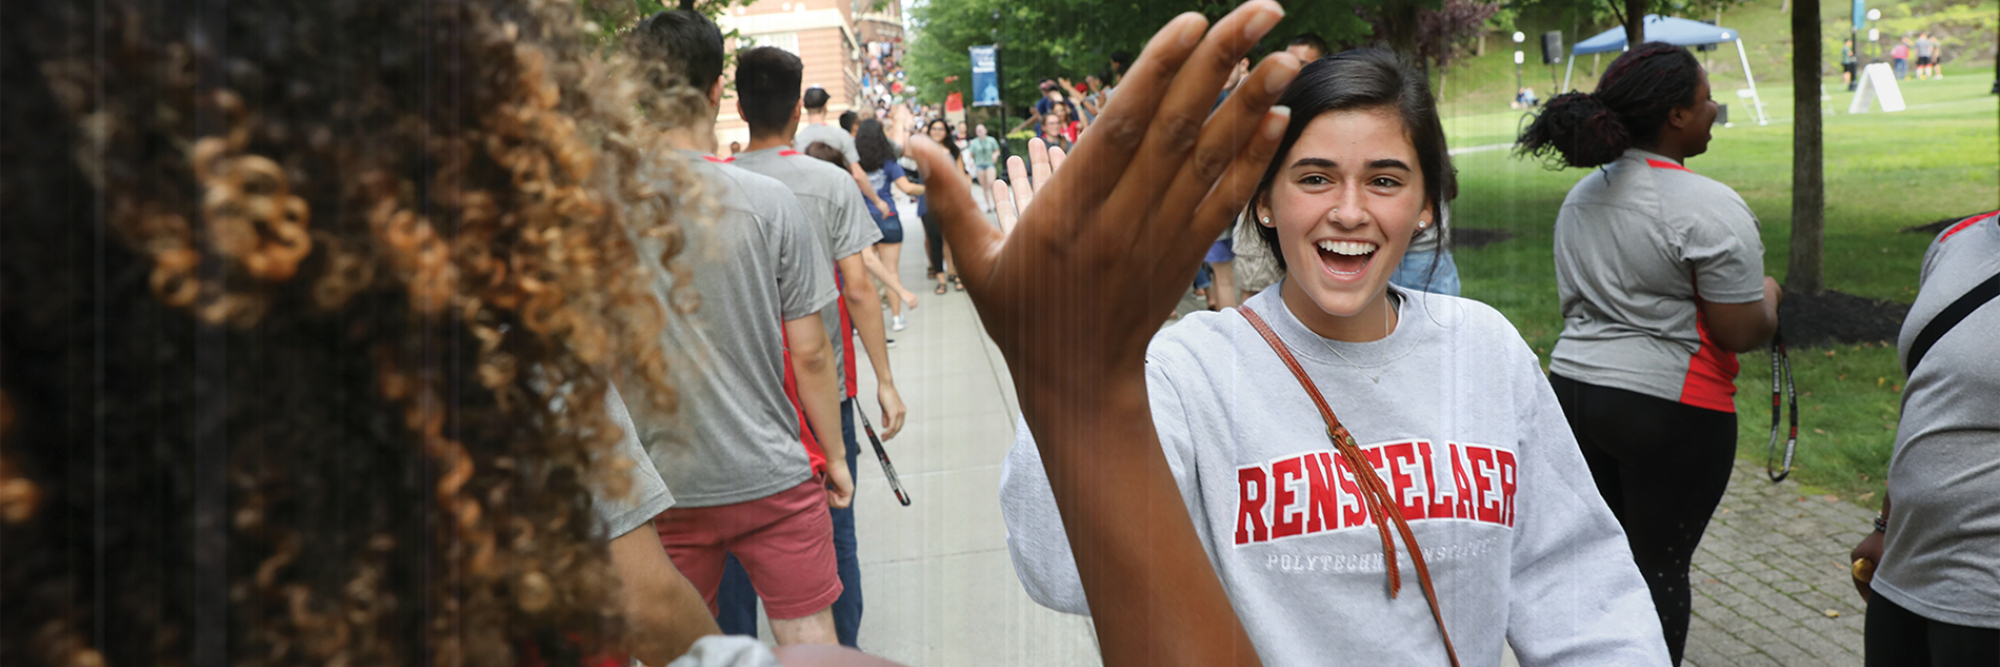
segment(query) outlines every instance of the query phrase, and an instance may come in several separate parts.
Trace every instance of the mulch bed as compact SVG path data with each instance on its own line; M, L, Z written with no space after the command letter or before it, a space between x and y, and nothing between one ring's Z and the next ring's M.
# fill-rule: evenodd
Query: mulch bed
M1779 310L1782 334L1788 347L1798 348L1839 344L1853 344L1865 342L1894 344L1910 306L1891 301L1872 299L1830 290L1818 293L1786 293L1781 300Z

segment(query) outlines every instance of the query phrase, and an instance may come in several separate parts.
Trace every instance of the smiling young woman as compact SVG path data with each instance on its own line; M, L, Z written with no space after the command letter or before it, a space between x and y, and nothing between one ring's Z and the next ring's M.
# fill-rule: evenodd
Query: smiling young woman
M1462 664L1499 665L1503 636L1526 664L1666 664L1668 657L1642 580L1616 520L1599 496L1534 354L1504 317L1480 302L1395 288L1388 280L1419 229L1435 225L1453 177L1440 122L1424 79L1381 50L1346 52L1307 64L1276 102L1290 113L1272 160L1263 167L1248 208L1286 277L1236 309L1193 313L1144 344L1144 398L1153 431L1208 556L1265 664L1447 664L1449 641ZM1070 474L1052 485L1036 439L1048 432L1029 414L1002 473L1002 499L1016 571L1033 599L1058 610L1090 614L1078 568L1103 556L1069 545L1054 490L1075 493L1092 478ZM1021 387L1024 407L1060 389L1044 384ZM1399 583L1421 583L1427 594L1399 597ZM1093 342L1074 336L1053 346L1076 351ZM1179 258L1214 238L1194 233ZM1100 456L1106 469L1145 463ZM1106 299L1146 298L1134 285ZM1015 324L981 311L997 331ZM1572 609L1590 599L1589 614L1546 613ZM1330 419L1313 399L1322 390Z

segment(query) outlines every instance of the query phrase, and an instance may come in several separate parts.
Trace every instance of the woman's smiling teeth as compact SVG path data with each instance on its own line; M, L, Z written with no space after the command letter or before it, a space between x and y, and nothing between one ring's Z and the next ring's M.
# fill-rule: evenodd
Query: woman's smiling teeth
M1322 265L1331 276L1342 280L1353 279L1361 275L1371 261L1374 253L1378 248L1377 244L1364 241L1351 241L1323 240L1317 244Z
M1319 249L1326 252L1344 255L1365 255L1374 252L1378 246L1373 243L1354 241L1343 241L1323 240L1318 243Z

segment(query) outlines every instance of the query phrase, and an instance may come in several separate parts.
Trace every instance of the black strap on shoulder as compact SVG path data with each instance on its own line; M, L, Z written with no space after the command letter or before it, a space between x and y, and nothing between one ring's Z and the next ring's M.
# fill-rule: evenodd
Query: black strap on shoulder
M1947 307L1928 323L1913 341L1905 362L1906 376L1912 373L1927 352L1940 338L1973 312L2000 294L2000 274L1996 274L1973 288Z

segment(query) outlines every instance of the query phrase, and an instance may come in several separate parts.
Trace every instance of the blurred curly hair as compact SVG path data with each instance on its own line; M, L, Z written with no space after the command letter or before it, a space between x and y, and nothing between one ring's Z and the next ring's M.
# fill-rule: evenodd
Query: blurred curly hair
M102 4L10 2L0 12L0 274L0 665L457 665L574 664L617 639L615 592L592 498L623 495L629 461L609 454L621 434L601 408L613 372L634 376L625 399L670 411L676 402L656 335L666 314L636 253L642 239L657 239L664 264L681 274L682 227L711 207L687 170L651 160L656 140L633 116L636 95L619 59L590 51L570 6L558 0L105 0ZM693 295L668 292L682 311Z

